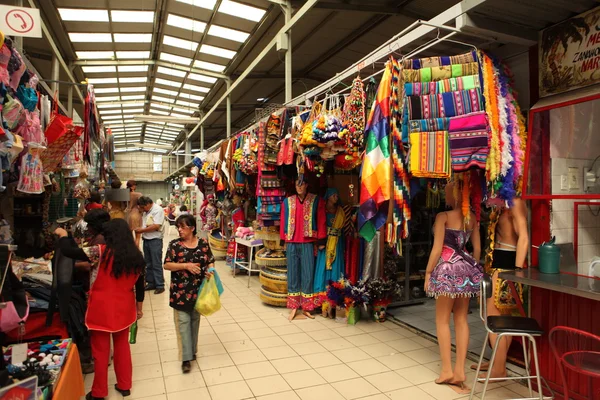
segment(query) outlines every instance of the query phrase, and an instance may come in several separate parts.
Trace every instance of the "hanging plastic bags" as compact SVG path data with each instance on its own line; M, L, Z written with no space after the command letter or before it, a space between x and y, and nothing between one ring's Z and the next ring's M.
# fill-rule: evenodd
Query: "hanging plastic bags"
M198 299L195 306L195 310L204 316L209 316L220 310L221 306L219 291L217 287L215 279L210 279L205 281L199 293Z
M72 119L66 116L61 115L58 110L58 100L55 95L54 102L54 107L51 115L50 122L46 129L45 134L48 144L50 144L67 132L72 124Z

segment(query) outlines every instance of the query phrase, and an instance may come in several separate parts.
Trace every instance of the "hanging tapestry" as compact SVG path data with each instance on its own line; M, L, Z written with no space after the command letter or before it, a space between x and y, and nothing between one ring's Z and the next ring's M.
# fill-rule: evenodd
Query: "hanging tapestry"
M450 156L448 138L448 132L444 131L436 132L410 133L410 172L414 177L429 178L450 178Z

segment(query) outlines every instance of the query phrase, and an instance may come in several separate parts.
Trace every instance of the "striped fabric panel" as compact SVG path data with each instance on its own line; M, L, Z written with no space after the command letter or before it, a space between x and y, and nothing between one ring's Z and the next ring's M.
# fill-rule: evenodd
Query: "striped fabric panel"
M417 59L408 59L403 61L403 65L404 69L418 69L437 66L456 64L472 63L477 61L477 54L472 50L471 52L463 54L452 56L430 57L423 58Z
M448 131L438 131L436 132L430 132L410 133L409 137L410 147L410 158L409 162L411 174L415 177L426 178L449 178L451 168L449 146L448 135Z
M432 119L428 119L410 120L408 124L410 132L421 132L444 131L448 131L450 118L434 118Z
M481 88L474 89L420 96L407 96L408 118L410 120L441 118L446 118L464 115L483 110L484 106Z
M404 83L405 95L409 96L412 95L416 95L420 96L423 95L443 93L461 90L465 90L481 88L481 84L479 75L471 75L467 76L461 76L442 80L435 82L420 82Z
M456 172L462 172L472 168L479 168L485 170L487 159L489 152L489 137L487 129L486 130L473 131L453 132L449 133L450 149L451 156L452 170Z
M479 65L476 61L471 63L447 65L414 70L404 70L402 71L404 82L427 82L436 81L463 76L475 75L479 73Z

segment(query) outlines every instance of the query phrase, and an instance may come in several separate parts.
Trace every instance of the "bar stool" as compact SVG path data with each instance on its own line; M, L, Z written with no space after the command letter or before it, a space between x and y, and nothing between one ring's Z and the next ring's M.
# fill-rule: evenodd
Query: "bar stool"
M578 374L588 377L588 398L598 398L598 396L592 396L593 388L592 379L600 378L600 337L585 331L563 326L557 326L550 331L549 338L551 348L559 367L561 378L563 382L565 400L569 400L569 392L564 367Z
M530 397L526 398L511 400L547 400L554 399L554 395L547 397L543 397L542 383L542 379L539 373L539 367L535 337L543 335L543 330L535 319L530 318L507 316L487 316L487 299L491 298L493 294L492 278L485 273L481 283L481 296L480 317L484 323L487 332L480 357L469 399L473 399L475 392L475 387L478 382L484 382L483 390L479 397L484 400L489 381L512 380L516 380L527 379ZM500 339L505 336L517 336L522 338L525 366L527 376L496 378L490 377L498 346ZM493 350L487 373L485 378L479 378L480 371L490 334L498 334ZM527 350L526 339L530 341L533 351L533 355L536 372L536 375L531 375L530 361ZM537 380L539 396L534 398L531 380L533 379Z

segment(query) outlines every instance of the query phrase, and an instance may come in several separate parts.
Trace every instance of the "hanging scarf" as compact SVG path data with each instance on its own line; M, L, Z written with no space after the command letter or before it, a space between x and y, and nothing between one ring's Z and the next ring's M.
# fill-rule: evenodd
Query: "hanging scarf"
M326 245L326 270L332 270L332 265L336 258L338 241L343 232L342 230L345 222L345 214L343 208L338 206L334 218L333 225L329 228L327 233L328 237Z
M359 235L370 242L375 235L376 231L384 225L387 219L391 188L390 181L390 103L392 72L392 64L388 61L380 83L375 101L372 106L366 126L366 150L363 163L361 184L360 205L358 216Z
M392 149L393 187L393 207L392 226L388 230L386 237L386 241L391 245L395 244L399 254L402 254L402 239L408 238L408 222L411 218L410 201L410 184L407 171L406 158L406 152L402 142L401 124L409 121L402 121L401 102L404 97L404 84L402 80L401 67L397 60L392 59L393 70L392 71L392 94L390 102Z

